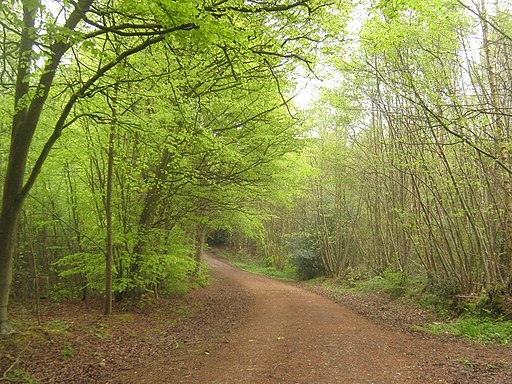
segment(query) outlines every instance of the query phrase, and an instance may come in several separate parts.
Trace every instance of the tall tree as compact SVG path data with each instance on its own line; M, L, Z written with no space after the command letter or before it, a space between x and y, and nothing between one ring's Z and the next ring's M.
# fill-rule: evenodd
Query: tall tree
M233 60L248 55L273 69L282 66L283 62L300 60L307 64L311 53L310 42L322 39L322 29L317 18L319 13L329 15L322 1L273 2L250 2L242 4L238 1L225 1L214 3L193 0L181 2L160 2L149 5L132 1L103 2L92 0L82 0L72 3L11 0L0 5L3 38L2 45L8 55L2 62L2 80L12 78L14 91L13 96L14 111L8 161L3 186L2 204L0 212L0 332L8 333L7 313L15 247L17 226L24 203L52 149L64 129L83 117L76 113L76 106L84 102L84 97L92 97L103 88L113 86L108 75L112 69L133 56L141 54L159 43L164 43L172 50L174 46L183 46L192 41L204 51L215 47L215 52L223 52L232 74L236 76L237 66L243 67L243 61ZM53 117L47 110L49 99L56 97L67 98ZM115 35L122 40L117 51L104 50ZM42 146L32 143L36 133L46 137ZM230 87L220 79L216 82L215 87ZM50 123L42 124L41 116L48 114ZM84 56L94 57L93 61L84 60ZM199 78L195 86L202 84ZM16 63L11 57L16 54Z

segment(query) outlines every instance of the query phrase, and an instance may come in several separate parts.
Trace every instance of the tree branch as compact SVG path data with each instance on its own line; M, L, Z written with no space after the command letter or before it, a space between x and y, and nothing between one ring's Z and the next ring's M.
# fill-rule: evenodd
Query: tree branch
M21 198L25 198L34 184L37 177L41 171L42 167L52 148L55 143L61 135L63 130L66 126L67 119L72 109L78 100L83 97L87 90L92 86L110 70L127 58L151 46L164 40L167 35L161 35L147 40L131 49L127 50L116 57L116 59L100 68L80 89L71 96L64 108L54 128L54 131L45 144L21 192ZM198 28L195 24L189 23L171 29L170 32L182 30L190 30Z
M30 195L31 198L44 208L45 208L48 213L55 219L70 229L74 232L82 236L87 239L102 252L105 254L105 247L97 242L96 240L89 236L85 233L81 231L77 228L68 223L63 219L55 212L50 209L49 208L48 204L45 204L34 196Z
M311 7L309 6L310 0L305 0L301 1L298 1L294 3L288 4L268 6L252 7L235 7L233 6L221 7L218 6L224 3L224 1L209 7L205 7L206 11L214 13L230 11L234 11L244 13L265 13L282 12L290 10L299 7L303 7L307 9L310 14L312 11Z
M512 37L503 30L484 15L483 15L477 10L475 10L470 7L460 0L456 1L464 8L476 16L485 23L487 24L501 35L506 39L512 42Z

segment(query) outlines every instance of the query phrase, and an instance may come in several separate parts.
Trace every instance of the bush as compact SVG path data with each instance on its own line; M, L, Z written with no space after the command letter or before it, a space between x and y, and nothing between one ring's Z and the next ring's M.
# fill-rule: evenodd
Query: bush
M448 280L433 279L429 277L423 287L419 295L418 304L424 307L430 308L436 311L438 315L444 318L450 318L457 314L457 305L455 302L456 298L460 291L460 289L455 282Z
M497 317L502 317L508 320L512 320L512 298L509 294L506 288L502 286L496 286L495 288L489 289L486 296L482 301L482 306L488 311Z
M313 240L308 235L300 234L289 235L286 241L287 247L291 255L291 262L296 268L299 279L305 280L314 278L320 276L324 273L324 269L320 253Z
M145 286L154 289L159 286L163 293L167 293L185 291L188 289L188 282L192 273L196 266L195 262L192 258L185 255L167 254L150 254L145 256L141 274L145 277L143 282Z
M103 293L105 286L105 258L104 254L81 252L67 255L52 264L52 269L57 272L61 280L58 285L50 289L52 296L57 299L65 299L77 297L82 289L86 287L96 292Z
M178 229L172 231L154 230L148 235L148 248L152 251L143 255L139 273L118 275L118 265L122 263L124 271L130 271L131 267L135 260L133 252L120 252L114 256L116 260L113 266L113 293L123 293L139 287L145 287L147 291L157 294L157 290L165 293L186 291L189 287L189 280L196 266L195 262L190 256L193 252L193 247L187 244L187 239L183 232ZM96 294L103 294L105 290L105 255L98 253L90 253L82 252L68 255L53 263L52 267L58 274L61 280L59 285L54 290L54 296L58 298L68 298L77 297L81 290L86 287ZM200 284L207 283L203 275Z

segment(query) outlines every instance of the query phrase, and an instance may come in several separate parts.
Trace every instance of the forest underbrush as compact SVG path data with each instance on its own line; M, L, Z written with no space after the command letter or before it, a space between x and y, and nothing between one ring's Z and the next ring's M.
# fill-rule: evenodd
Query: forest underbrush
M0 337L0 383L22 383L31 384L54 383L134 383L142 370L154 371L157 376L160 369L149 366L163 360L178 371L186 372L197 356L208 354L222 345L224 336L235 329L245 318L251 301L240 288L229 282L220 283L213 277L213 283L203 287L199 286L189 291L162 296L157 299L152 295L147 295L140 301L115 302L112 316L103 316L103 300L91 298L86 301L76 300L63 300L59 302L46 302L42 304L39 325L35 312L30 304L14 304L11 309L15 319L13 325L17 331L14 335ZM157 377L151 382L159 382Z

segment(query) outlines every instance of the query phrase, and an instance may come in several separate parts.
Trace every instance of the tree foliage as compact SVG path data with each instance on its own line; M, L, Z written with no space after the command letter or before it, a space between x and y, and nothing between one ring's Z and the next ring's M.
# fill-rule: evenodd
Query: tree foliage
M39 259L40 273L48 274L49 289L60 278L48 269L50 265L71 266L70 273L78 278L84 298L95 279L82 260L107 254L107 276L115 274L113 287L119 293L127 288L152 289L168 277L177 250L189 248L197 227L207 228L227 211L247 210L276 180L274 163L297 147L297 128L288 108L294 83L289 75L297 65L313 66L315 46L325 39L333 25L325 22L336 5L317 1L163 1L149 3L126 0L107 2L84 0L74 2L9 0L0 4L0 24L2 28L1 97L1 134L11 139L2 142L2 209L0 213L0 328L7 333L7 310L14 258L19 266L24 256ZM50 248L37 249L29 243L37 237ZM52 220L40 220L41 215L49 216ZM173 242L177 232L180 244Z
M309 219L311 233L317 233L317 240L327 272L336 275L344 275L360 268L378 274L387 271L426 275L432 287L449 287L455 293L510 293L511 269L511 206L509 114L510 99L508 90L510 58L509 20L510 10L507 5L469 4L459 1L442 0L433 2L413 1L381 1L367 8L368 15L361 27L351 55L332 57L331 64L342 74L313 109L310 118L315 143L310 162L320 171L311 181L310 202L312 213Z

